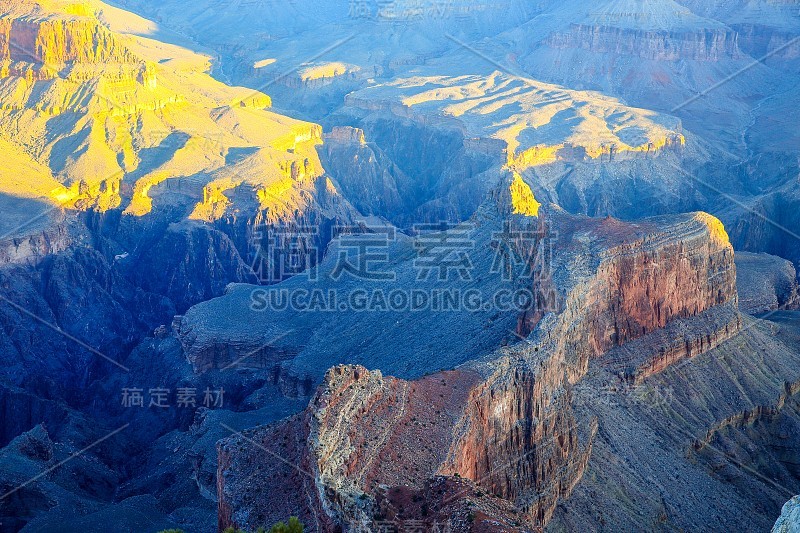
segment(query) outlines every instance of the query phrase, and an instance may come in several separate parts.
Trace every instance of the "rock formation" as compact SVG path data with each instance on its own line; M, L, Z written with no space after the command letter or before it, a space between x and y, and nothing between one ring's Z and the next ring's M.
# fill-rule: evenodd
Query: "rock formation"
M25 1L21 2L4 2L3 9L4 13L0 21L0 57L4 63L4 77L14 72L19 76L30 79L45 79L57 77L60 69L75 64L131 64L137 62L135 56L106 28L99 24L90 4L73 3L58 13L50 2L37 3ZM27 65L27 70L20 65Z
M466 138L485 138L503 141L507 163L520 171L561 160L574 162L595 159L634 156L638 153L653 154L665 148L679 149L685 142L680 121L665 117L655 120L639 110L626 107L610 98L598 98L590 93L568 91L561 87L518 78L496 71L487 76L462 77L420 76L375 86L349 94L345 102L354 108L386 113L461 130Z
M309 531L412 529L429 531L652 530L766 530L800 484L800 334L794 312L759 313L797 306L795 265L800 259L798 224L797 0L597 0L589 11L581 0L280 2L268 9L260 2L118 0L113 7L98 0L0 0L0 414L0 529L41 531L110 529L207 531L236 524L251 530L298 514ZM453 238L468 248L468 265L442 280L419 274L424 238ZM164 409L124 407L119 394L129 388L195 388L199 405ZM341 272L342 258L378 264L371 280ZM357 257L363 236L382 239L378 260ZM429 298L420 308L386 305L391 295ZM226 392L221 406L200 405L206 389ZM270 296L283 292L302 301L271 307Z
M573 48L582 49L596 53L609 53L617 55L632 55L646 60L673 61L685 59L707 61L718 61L723 58L738 59L741 55L738 44L738 33L724 29L685 31L653 31L596 25L573 24L568 32L552 34L544 43L554 48Z
M543 222L559 253L546 261L553 278L548 281L557 292L556 309L532 308L525 315L541 319L522 321L533 332L527 342L499 352L486 359L414 381L397 380L361 367L341 366L329 371L305 413L288 421L221 442L219 463L220 527L232 525L251 528L293 506L300 506L304 520L320 532L357 526L368 528L385 515L379 495L396 490L427 491L438 475L469 480L482 492L494 498L494 509L503 509L502 501L511 502L529 528L546 526L558 504L570 496L589 464L598 424L575 416L571 391L587 373L591 361L663 328L708 313L720 313L736 304L735 273L732 249L718 220L702 213L636 223L578 219L556 211L545 214ZM658 373L680 359L700 355L736 333L740 323L734 311L721 334L700 327L682 332L686 349L652 363L647 375ZM288 475L299 483L293 500L277 495L272 481L257 472L269 472L287 449L274 444L291 438L289 464L303 465ZM252 439L270 451L267 464L243 450ZM398 512L393 520L431 520L424 515L411 515ZM706 343L706 335L718 335L717 341ZM500 510L496 520L503 522L508 516ZM266 502L259 494L273 494ZM688 349L697 338L698 347Z
M766 254L756 254L745 252L737 252L736 256L737 274L737 283L740 307L743 311L754 314L783 309L792 309L798 305L798 279L794 265L788 260Z
M786 503L782 509L781 515L776 522L772 530L772 533L794 533L800 530L800 496L796 496Z

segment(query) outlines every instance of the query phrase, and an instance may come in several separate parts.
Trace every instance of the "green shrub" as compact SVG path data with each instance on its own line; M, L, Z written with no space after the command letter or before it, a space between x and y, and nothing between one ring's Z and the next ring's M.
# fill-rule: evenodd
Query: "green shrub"
M270 529L270 533L303 533L304 528L297 517L291 517L288 522L288 524L283 522L276 524Z
M291 517L288 522L288 524L284 522L280 522L274 525L269 529L269 533L304 533L304 527L297 517ZM246 533L245 531L233 527L229 527L222 533ZM185 533L179 530L167 530L159 533ZM263 527L259 527L255 533L267 533L267 530Z

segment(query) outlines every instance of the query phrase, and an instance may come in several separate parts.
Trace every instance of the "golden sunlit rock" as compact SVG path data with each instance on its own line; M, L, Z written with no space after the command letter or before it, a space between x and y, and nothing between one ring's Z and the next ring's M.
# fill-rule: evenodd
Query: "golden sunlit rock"
M270 112L271 98L260 91L226 86L209 76L210 59L192 51L139 36L148 26L100 3L4 1L0 25L0 127L47 166L62 185L48 189L47 196L72 208L105 210L122 205L127 215L144 216L153 210L153 197L172 189L196 202L191 218L211 221L222 215L230 202L223 193L233 186L218 175L223 166L238 177L255 204L265 208L274 203L274 193L294 188L286 179L304 182L323 174L314 146L322 142L322 128ZM337 75L347 66L328 64L308 68L304 75L312 77ZM125 198L120 182L131 191ZM174 190L168 182L180 180Z
M235 531L522 533L553 531L767 531L800 482L800 247L794 239L800 221L799 0L232 0L0 0L0 414L0 531ZM800 515L794 498L775 527L787 529Z
M515 172L513 180L510 186L511 200L514 214L519 214L534 217L538 216L541 205L536 199L530 187L519 174Z
M429 113L433 111L444 119L462 124L469 137L498 139L507 146L507 165L519 171L560 161L577 162L589 159L609 159L641 154L655 154L665 149L682 147L685 141L680 120L645 110L626 106L618 100L590 91L577 91L496 71L487 76L418 76L373 86L348 95L348 101L352 106L368 109L385 108L401 114Z
M709 234L713 242L720 246L724 246L731 247L729 236L722 222L717 218L707 213L702 212L696 214L696 219L704 224L708 228Z

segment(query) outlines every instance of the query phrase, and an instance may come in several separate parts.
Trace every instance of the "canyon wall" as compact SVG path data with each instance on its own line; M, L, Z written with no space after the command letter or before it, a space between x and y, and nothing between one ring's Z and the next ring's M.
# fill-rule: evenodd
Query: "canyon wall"
M576 415L571 392L586 374L590 362L669 326L685 348L641 367L653 375L681 358L696 356L735 334L739 329L732 248L718 220L701 213L630 223L612 220L588 220L548 211L540 222L534 217L519 217L523 224L542 224L555 242L558 253L538 275L550 274L549 285L560 295L556 309L531 309L524 326L534 329L528 340L448 372L443 372L408 382L353 366L331 368L303 416L256 432L260 435L303 432L302 464L308 468L301 486L317 488L301 507L308 524L318 524L318 532L351 527L368 528L388 513L395 519L432 520L428 514L415 515L397 492L412 491L412 501L426 499L424 509L440 509L444 502L429 493L438 476L468 481L501 523L507 518L503 506L510 503L532 528L543 527L578 484L589 463L598 426L595 420ZM262 476L254 489L250 477L265 470L263 458L252 464L231 451L247 444L240 436L220 443L220 526L258 527L257 515L267 521L279 518L271 500L277 497L272 480ZM709 339L708 328L676 327L705 313L727 316L726 329L715 339ZM258 494L269 493L271 499L262 503L256 495L242 501L243 482ZM455 530L470 531L473 524L466 523ZM268 438L258 439L276 453ZM463 494L447 501L465 503ZM647 378L641 370L637 379Z
M30 82L55 79L61 76L68 77L73 81L81 81L92 77L91 70L101 67L108 70L107 78L118 83L131 83L136 81L153 86L155 82L155 74L152 66L148 66L128 50L121 39L98 22L89 6L84 9L68 9L57 15L45 13L16 14L13 8L0 19L0 77L19 76Z
M539 320L549 311L533 308L526 312L520 324L520 333L525 335L533 331L536 338L544 342L553 342L567 353L573 379L578 379L584 372L590 358L664 327L673 320L695 316L714 307L737 302L736 279L733 249L721 223L712 216L702 213L645 219L636 223L628 223L610 218L578 220L555 212L546 223L556 240L552 245L558 252L546 269L556 296L554 305L559 313L557 318L550 316L551 325L535 330Z
M102 26L92 17L58 18L36 20L32 18L0 18L0 56L6 60L27 62L49 67L61 66L69 62L92 63L104 63L115 62L120 63L133 62L134 58L111 32Z
M726 58L738 58L742 56L738 44L738 34L734 31L718 29L675 31L654 31L598 25L572 24L569 31L552 35L545 40L546 44L556 49L575 48L600 53L608 53L616 55L632 55L643 59L663 61L693 60L716 61Z
M8 236L0 241L0 266L17 265L37 266L49 255L57 254L66 250L72 242L65 218L61 216L48 217L48 224L39 231L30 231L28 235L14 237Z
M543 356L538 362L506 363L485 382L472 391L465 407L465 413L454 433L455 438L442 473L461 476L470 479L496 497L513 502L532 524L541 526L548 522L559 501L568 497L585 470L591 454L591 443L597 429L596 425L579 423L573 416L569 383L565 382L563 361L558 357Z

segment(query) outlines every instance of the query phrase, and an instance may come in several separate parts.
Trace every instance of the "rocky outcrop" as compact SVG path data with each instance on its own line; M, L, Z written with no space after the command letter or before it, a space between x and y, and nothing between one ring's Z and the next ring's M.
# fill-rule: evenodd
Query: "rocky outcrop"
M335 142L362 145L366 143L364 131L362 129L346 126L335 126L330 133L324 135L324 139L329 142Z
M320 483L325 487L324 495L340 523L368 522L372 518L369 507L357 503L361 494L373 492L379 485L419 487L425 479L437 472L444 461L452 430L467 399L467 393L480 377L473 372L443 372L413 383L382 376L381 372L370 372L361 367L336 367L330 371L310 406L309 451L317 462Z
M564 379L563 358L542 356L537 363L504 365L489 379L471 392L461 421L455 432L456 437L443 472L470 479L493 495L512 502L535 525L542 526L548 522L559 501L568 497L585 470L591 453L591 442L598 427L592 425L582 426L573 417L569 384Z
M280 71L271 71L263 69L255 69L254 73L261 77L268 78L273 83L279 83L293 89L308 89L313 90L322 88L337 82L365 81L377 72L372 69L363 69L357 65L338 62L319 62L305 65L290 74Z
M739 296L739 305L742 311L752 314L762 313L779 309L787 309L796 308L800 301L797 273L793 264L789 261L779 257L766 254L757 254L746 252L736 252L737 284Z
M735 31L716 29L680 31L652 30L645 30L598 25L572 24L567 32L552 34L545 42L555 49L574 48L586 50L597 53L608 53L618 55L630 55L649 60L670 61L687 60L718 61L729 58L736 59L742 56L738 46L738 35Z
M282 514L296 513L313 531L333 531L338 528L368 530L385 521L396 523L408 520L446 523L459 514L456 510L477 493L485 518L519 523L508 501L489 490L484 480L455 474L447 462L453 432L468 401L469 390L481 380L478 374L470 371L442 372L412 383L384 376L379 372L371 372L362 367L342 366L330 370L306 413L271 427L254 430L220 443L218 481L220 530L232 525L249 528L271 521ZM276 472L292 484L293 491L272 491L264 498L262 484L269 484ZM465 520L455 531L470 531L471 524Z
M537 338L562 346L570 354L578 377L590 359L663 327L673 320L695 316L709 309L737 300L733 250L721 222L704 213L647 219L633 224L611 219L577 219L554 212L546 222L549 235L558 235L549 246L558 251L546 267L554 300L538 302L522 317L519 334L526 335L540 325L537 321L550 312L560 313L552 326L546 325L535 332ZM541 309L542 305L555 307Z
M98 22L91 7L77 3L63 11L44 12L38 5L26 12L24 4L12 6L0 19L0 78L12 75L24 77L30 81L51 79L60 75L60 70L69 65L78 64L121 64L136 65L141 62L122 44L121 40ZM126 77L148 76L147 69L138 70Z
M233 367L262 369L269 368L275 368L278 363L290 360L298 354L299 348L278 346L273 343L264 344L243 342L239 343L218 343L202 344L198 343L194 330L181 321L183 317L177 316L174 325L174 332L180 339L187 359L196 373L201 373L221 369L225 370Z
M595 420L574 414L572 389L586 374L590 361L604 356L621 365L619 350L667 327L678 341L672 351L659 352L633 365L634 381L641 382L680 359L695 356L714 347L739 330L732 248L719 221L703 213L629 223L619 221L579 219L554 211L540 218L521 217L533 224L542 224L559 253L545 262L536 275L550 274L549 288L557 292L556 308L530 310L539 320L525 323L534 330L527 342L500 351L485 360L413 381L398 380L361 367L341 366L330 370L304 415L275 426L253 431L270 456L281 456L276 444L291 439L302 449L292 451L293 463L304 465L299 475L304 496L292 500L274 490L274 483L259 473L272 471L267 464L242 450L248 439L236 436L220 444L220 526L258 527L260 521L280 518L276 511L300 504L303 516L321 532L345 528L368 528L388 511L397 520L396 507L383 505L392 491L411 491L421 500L438 477L469 480L480 493L491 495L498 521L503 521L503 505L513 504L530 527L545 527L559 504L569 497L587 469L598 428ZM419 515L403 506L405 520L429 520L419 508ZM435 497L425 501L427 510L442 503ZM702 324L692 328L675 326L696 319ZM712 338L707 332L714 323L722 329ZM713 313L719 319L705 324L704 313ZM258 476L264 487L253 486L252 476ZM263 491L272 496L262 501Z
M57 254L68 249L72 242L64 216L48 217L46 218L55 219L40 231L31 231L26 235L22 236L8 237L0 242L0 266L17 265L38 266L47 256Z
M797 533L800 529L800 496L795 496L783 506L781 513L772 530L772 533Z
M665 327L631 341L609 351L602 358L602 364L608 369L616 373L621 380L631 386L641 385L649 378L662 372L669 367L679 362L699 356L719 346L736 335L742 329L742 318L735 304L727 303L707 310L695 316L671 322Z
M118 41L113 34L99 24L96 19L87 17L71 17L71 18L36 20L21 18L4 18L0 20L0 55L7 60L22 61L47 65L61 65L73 61L85 63L126 62L132 60L132 56Z

